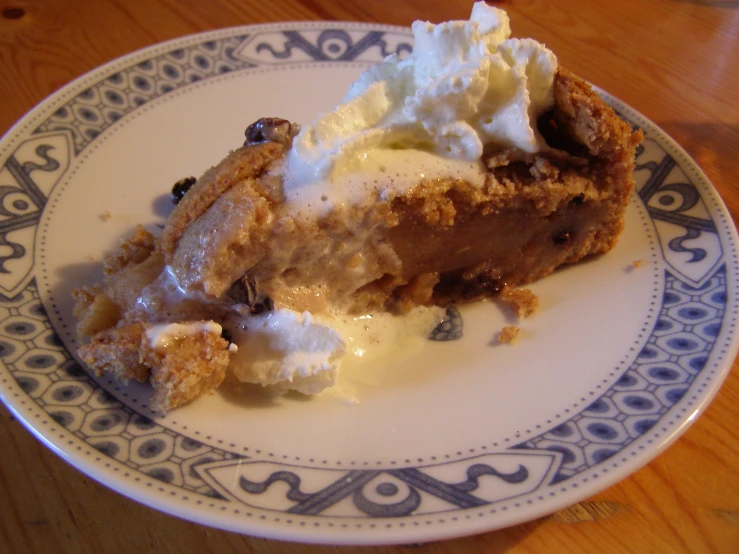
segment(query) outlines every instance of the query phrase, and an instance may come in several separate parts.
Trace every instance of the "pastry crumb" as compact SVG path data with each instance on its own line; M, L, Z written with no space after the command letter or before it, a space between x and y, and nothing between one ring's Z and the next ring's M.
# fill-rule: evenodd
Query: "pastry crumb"
M647 264L648 264L648 260L644 259L645 258L642 258L635 260L628 265L624 268L624 271L628 273L636 270Z
M105 222L111 219L112 215L110 211L109 210L105 210L102 214L99 215L99 219L103 222Z
M220 332L203 330L194 334L179 337L175 344L160 349L152 347L150 338L144 332L139 346L141 353L140 361L150 370L150 381L153 387L153 393L149 406L154 412L165 413L196 398L212 392L224 380L230 360L228 342L220 336Z
M499 333L498 338L499 343L508 344L514 344L517 340L519 336L520 332L520 328L517 326L511 326L504 326Z
M518 317L522 319L529 317L538 311L540 303L538 296L530 290L525 288L517 289L512 289L508 287L504 287L500 293L501 299L512 307L515 311Z

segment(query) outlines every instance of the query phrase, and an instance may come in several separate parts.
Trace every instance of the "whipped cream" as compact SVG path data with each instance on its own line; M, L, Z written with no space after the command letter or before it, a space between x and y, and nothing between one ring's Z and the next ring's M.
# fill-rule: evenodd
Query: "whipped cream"
M295 390L307 395L315 394L335 384L338 373L339 363L346 350L344 340L338 332L329 325L319 321L308 312L301 313L287 309L279 309L257 316L245 318L243 327L234 333L233 339L240 346L230 362L230 368L240 381L274 387L280 390Z
M415 351L414 346L424 342L427 336L443 317L444 311L439 307L419 307L401 316L379 311L375 314L349 315L335 308L319 316L306 312L302 313L283 308L242 319L243 326L232 332L234 341L239 347L231 360L230 369L240 381L269 387L278 392L293 390L309 395L317 394L337 384L340 369L349 369L351 376L337 394L354 403L353 383L371 380L367 369L380 370L391 361L396 361Z
M365 71L353 85L340 105L303 128L293 141L284 172L287 199L300 204L317 203L309 189L316 189L331 202L345 202L343 175L364 172L362 167L377 154L386 157L392 152L401 164L403 151L413 149L430 153L441 158L474 165L479 162L485 147L521 149L528 152L538 151L544 144L536 129L537 118L554 104L552 85L557 65L555 54L533 39L512 39L507 13L482 2L475 2L469 21L452 21L439 24L417 21L412 26L415 45L413 51L404 61L394 54Z

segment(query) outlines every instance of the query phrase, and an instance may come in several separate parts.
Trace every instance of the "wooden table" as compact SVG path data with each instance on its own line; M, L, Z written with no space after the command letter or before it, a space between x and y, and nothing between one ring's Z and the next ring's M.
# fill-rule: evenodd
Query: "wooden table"
M604 0L509 0L494 3L509 11L515 35L540 39L556 52L561 63L639 110L677 140L701 166L725 200L736 222L739 208L739 1L662 0L609 2ZM377 547L365 551L457 553L496 552L739 552L739 375L736 361L727 381L705 413L673 446L631 477L573 507L532 522L477 536L412 547ZM407 25L416 19L466 19L471 3L466 0L377 0L359 3L329 0L54 0L0 0L0 133L50 93L93 68L133 50L187 34L235 25L291 20L351 20ZM159 513L116 494L72 468L38 442L3 406L0 410L0 551L5 552L306 552L349 552L349 548L324 548L257 539L207 528Z

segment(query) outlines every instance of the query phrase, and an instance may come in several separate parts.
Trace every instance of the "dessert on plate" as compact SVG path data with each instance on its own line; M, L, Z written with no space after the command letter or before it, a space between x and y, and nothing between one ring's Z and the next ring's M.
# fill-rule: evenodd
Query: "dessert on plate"
M500 293L516 299L515 288L546 276L560 266L611 250L619 238L631 190L635 148L641 139L585 82L558 65L554 54L534 39L512 39L506 13L477 1L469 21L413 24L415 48L405 60L393 55L362 73L340 105L304 127L278 118L263 118L246 129L246 142L193 183L181 182L174 188L180 199L157 237L140 227L104 260L104 281L75 291L79 336L91 340L77 350L80 356L94 371L153 384L152 410L167 411L215 389L230 371L241 381L312 394L334 385L349 335L364 337L368 313L388 325L403 317L403 329L430 330L437 321L437 312L423 307L470 301Z

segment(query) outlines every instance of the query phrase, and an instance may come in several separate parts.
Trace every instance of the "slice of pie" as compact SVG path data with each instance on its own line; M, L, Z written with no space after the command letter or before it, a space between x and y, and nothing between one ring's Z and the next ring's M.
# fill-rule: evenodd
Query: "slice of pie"
M620 119L586 83L561 67L552 67L548 79L536 75L553 60L523 41L509 44L506 14L478 2L466 27L415 27L417 48L429 36L444 43L447 34L459 32L481 45L468 56L488 64L484 77L491 83L494 62L502 74L496 81L524 82L526 94L478 93L479 74L459 73L455 98L436 84L433 93L455 105L457 122L430 125L436 114L409 122L386 112L379 123L366 121L396 93L385 85L383 72L409 76L408 64L396 60L365 78L370 95L385 94L386 98L365 100L353 87L347 104L352 118L338 125L325 118L303 130L282 119L264 118L246 129L247 142L194 182L174 208L159 238L140 228L104 261L104 282L75 292L79 336L91 339L77 352L97 373L108 372L122 379L150 380L154 390L151 408L163 412L203 395L219 385L230 369L242 380L312 393L332 385L344 346L325 314L383 312L402 314L424 306L471 301L540 279L562 266L613 249L622 230L633 183L634 153L642 135ZM494 117L481 116L476 142L465 135L476 124L459 98L467 93L500 114L516 109L530 119L525 136ZM332 147L339 143L334 133L365 125L372 128L358 141L342 143L343 153L327 165L311 151L297 163L293 160L323 140ZM422 113L427 91L404 103L404 115ZM429 77L422 59L412 66L416 82ZM447 162L446 152L457 152L463 162ZM494 46L501 60L487 61ZM308 167L311 178L295 178ZM531 101L521 108L515 102L524 97ZM435 145L427 145L430 136L441 137ZM463 159L478 147L473 159Z

